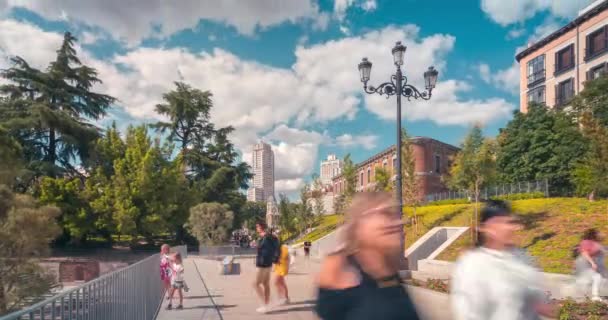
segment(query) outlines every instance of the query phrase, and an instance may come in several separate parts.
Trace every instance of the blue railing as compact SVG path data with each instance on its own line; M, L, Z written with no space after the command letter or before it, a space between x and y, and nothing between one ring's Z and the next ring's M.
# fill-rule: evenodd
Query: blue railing
M159 255L155 254L143 260L122 269L103 275L98 278L73 289L67 290L38 303L0 318L1 320L151 320L155 318L162 301L164 293L164 289L161 282L158 278L159 272ZM173 247L173 251L178 252L185 258L187 254L186 246Z

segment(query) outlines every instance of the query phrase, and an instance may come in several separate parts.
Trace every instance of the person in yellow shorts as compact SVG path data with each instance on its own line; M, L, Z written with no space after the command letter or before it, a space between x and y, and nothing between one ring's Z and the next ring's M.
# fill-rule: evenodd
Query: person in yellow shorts
M287 275L289 270L290 258L289 250L286 245L282 244L280 247L280 255L278 261L274 266L274 272L276 276L275 283L279 297L279 305L284 305L289 303L289 299L288 290L285 279Z

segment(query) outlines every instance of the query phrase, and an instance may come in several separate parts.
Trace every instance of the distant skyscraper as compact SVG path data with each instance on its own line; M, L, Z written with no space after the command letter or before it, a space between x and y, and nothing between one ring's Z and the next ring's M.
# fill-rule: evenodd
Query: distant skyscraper
M247 194L247 201L267 201L270 197L274 197L274 154L269 144L262 142L254 145L252 156L252 162L251 162L253 177L252 184Z
M341 159L339 159L333 154L328 154L327 159L321 162L320 171L320 179L323 185L331 184L333 178L341 174L342 172L343 163Z

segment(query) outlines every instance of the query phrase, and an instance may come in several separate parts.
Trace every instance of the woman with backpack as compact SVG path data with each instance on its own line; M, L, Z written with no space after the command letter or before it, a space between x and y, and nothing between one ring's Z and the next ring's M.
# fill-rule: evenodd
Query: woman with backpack
M600 296L600 286L606 271L604 263L604 248L600 242L601 240L598 230L592 228L585 231L583 235L582 240L575 250L577 257L575 261L575 265L578 285L582 287L588 288L589 284L591 285L591 297L593 301L604 301Z

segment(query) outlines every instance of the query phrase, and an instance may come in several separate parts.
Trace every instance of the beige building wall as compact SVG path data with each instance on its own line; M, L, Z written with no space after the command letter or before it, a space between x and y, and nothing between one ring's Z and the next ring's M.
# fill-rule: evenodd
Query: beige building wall
M591 69L603 63L608 62L608 51L585 62L585 57L587 48L586 39L589 34L607 25L608 25L608 10L604 10L598 14L583 22L578 26L546 44L537 50L526 55L519 61L520 65L520 111L526 112L528 103L528 93L532 88L528 88L528 62L545 53L545 82L533 87L545 85L545 102L548 107L554 107L556 99L556 86L557 84L570 78L574 78L574 92L576 94L583 90L585 81L587 80L587 72ZM574 68L559 75L554 75L555 71L555 57L556 53L571 44L574 44L574 50L575 54L574 61L575 65Z

